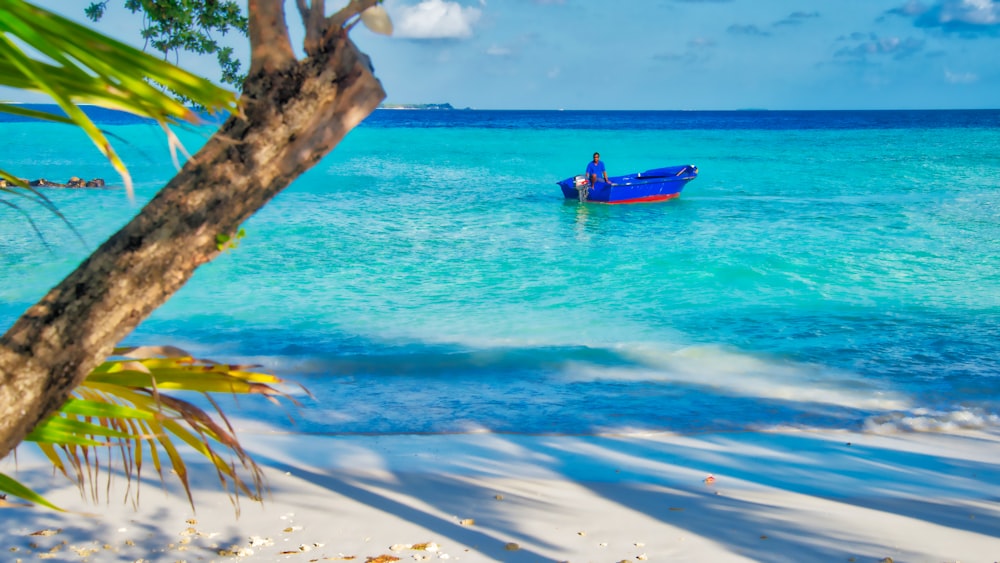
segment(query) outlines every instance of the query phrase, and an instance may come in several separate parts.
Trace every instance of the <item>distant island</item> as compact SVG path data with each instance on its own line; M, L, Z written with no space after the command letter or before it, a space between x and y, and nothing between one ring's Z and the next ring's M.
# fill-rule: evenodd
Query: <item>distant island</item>
M383 104L378 107L381 109L415 109L438 110L451 110L456 109L449 103L431 104Z

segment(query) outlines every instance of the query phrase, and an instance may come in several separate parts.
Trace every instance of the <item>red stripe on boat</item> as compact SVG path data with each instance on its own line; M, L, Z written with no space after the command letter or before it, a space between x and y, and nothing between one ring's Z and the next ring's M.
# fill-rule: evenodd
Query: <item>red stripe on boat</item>
M590 200L587 203L623 204L628 203L636 203L655 202L664 201L678 197L680 193L648 196L639 198L606 202Z

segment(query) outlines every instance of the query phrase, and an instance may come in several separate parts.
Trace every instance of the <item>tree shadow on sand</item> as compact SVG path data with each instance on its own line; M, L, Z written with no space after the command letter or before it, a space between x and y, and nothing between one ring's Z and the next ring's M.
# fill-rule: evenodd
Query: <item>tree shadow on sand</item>
M634 533L637 547L616 545L616 560L635 557L642 549L675 553L684 546L682 538L699 538L736 557L770 561L879 560L887 556L900 560L920 560L939 555L966 561L969 552L962 538L991 542L1000 550L999 465L991 461L909 450L904 439L853 434L851 445L822 434L715 434L700 436L509 436L487 435L366 437L324 437L334 457L345 439L355 449L366 449L373 459L407 440L411 443L402 450L428 452L402 469L385 469L400 464L386 457L378 474L344 468L305 469L298 463L272 459L267 464L395 518L402 518L429 530L439 542L459 543L492 560L534 561L590 552L609 558L613 552L582 533L614 514L589 513L544 488L552 479L570 483L606 505L654 526ZM957 540L940 554L921 551L933 543L916 536L904 542L892 530L903 523L916 531L932 525ZM547 528L526 516L533 511L558 524ZM986 436L979 445L997 450L1000 439ZM506 542L518 542L522 551L505 551ZM876 523L873 528L851 520L859 516ZM475 526L461 526L458 518L474 518ZM965 447L975 447L976 438L962 438ZM716 481L709 485L701 479L710 472ZM770 502L781 494L782 503Z

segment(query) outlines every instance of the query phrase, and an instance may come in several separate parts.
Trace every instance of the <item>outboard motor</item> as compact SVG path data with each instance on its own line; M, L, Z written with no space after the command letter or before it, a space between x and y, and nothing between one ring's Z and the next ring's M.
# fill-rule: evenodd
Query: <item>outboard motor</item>
M574 184L578 192L579 200L581 202L587 202L590 187L589 183L584 175L578 175L574 177Z

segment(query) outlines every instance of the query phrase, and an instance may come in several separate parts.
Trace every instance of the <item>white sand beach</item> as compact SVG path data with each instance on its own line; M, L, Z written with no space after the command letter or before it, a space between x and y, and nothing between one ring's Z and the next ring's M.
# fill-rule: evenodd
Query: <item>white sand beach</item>
M63 477L52 477L46 464L29 447L22 450L16 476L70 510L94 514L60 513L38 508L0 509L4 561L338 561L561 561L584 562L669 561L994 562L1000 560L1000 434L991 432L876 434L790 432L693 435L526 436L485 434L372 436L241 435L266 469L271 494L262 505L243 500L238 519L209 467L192 463L195 513L175 486L165 495L149 467L138 510L122 502L126 481L117 479L109 502L89 503ZM13 474L12 460L4 460L0 470Z

